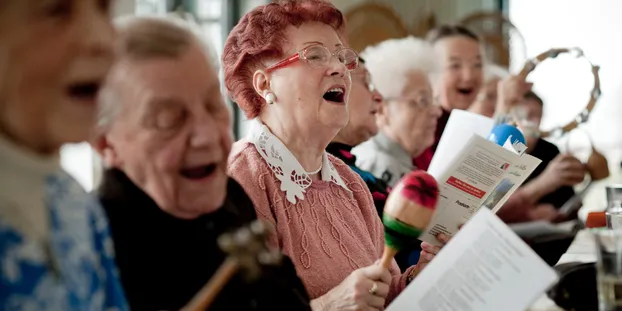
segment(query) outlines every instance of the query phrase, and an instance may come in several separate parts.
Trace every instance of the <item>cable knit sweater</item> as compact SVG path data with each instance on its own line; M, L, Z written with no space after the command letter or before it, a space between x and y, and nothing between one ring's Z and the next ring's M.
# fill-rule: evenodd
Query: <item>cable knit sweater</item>
M344 163L332 155L328 155L330 161L350 191L333 182L320 180L311 183L304 194L304 199L292 203L286 199L285 192L281 190L280 182L252 143L246 140L235 142L229 161L228 172L237 182L241 184L254 203L258 216L274 225L277 233L270 241L291 258L312 299L320 297L339 284L353 271L373 264L382 254L384 242L383 226L374 207L372 197L363 180ZM394 261L390 271L393 277L387 304L405 288L408 274L413 267L401 274L397 265Z

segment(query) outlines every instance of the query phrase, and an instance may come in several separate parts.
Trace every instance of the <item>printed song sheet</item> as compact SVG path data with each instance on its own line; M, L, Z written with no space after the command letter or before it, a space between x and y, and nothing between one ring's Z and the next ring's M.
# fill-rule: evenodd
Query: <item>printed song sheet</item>
M439 232L451 236L480 209L483 205L496 212L513 192L519 187L541 161L529 155L520 155L485 139L477 134L473 134L470 138L449 164L444 171L433 174L439 184L440 193L436 211L429 225L419 239L435 245L441 244L435 237Z
M475 213L481 206L485 206L496 213L540 163L539 159L525 153L526 148L523 144L514 145L508 142L502 147L484 138L489 135L495 124L494 120L471 112L459 110L453 110L450 116L428 171L439 182L440 196L436 212L429 226L420 239L429 243L438 245L435 235L441 232L451 235Z
M481 209L452 239L430 263L388 307L388 311L524 311L546 290L557 281L557 273L551 268L500 220L489 209Z

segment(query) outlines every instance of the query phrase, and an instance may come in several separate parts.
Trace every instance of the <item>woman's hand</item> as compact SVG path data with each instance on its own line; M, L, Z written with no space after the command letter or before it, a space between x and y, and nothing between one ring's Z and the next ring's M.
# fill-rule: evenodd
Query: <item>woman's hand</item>
M419 260L416 266L411 273L410 279L412 279L418 275L435 257L445 244L449 241L450 237L441 233L436 236L436 239L443 244L440 246L435 246L426 242L422 242L421 245L422 251L421 251Z
M586 173L586 168L584 164L574 156L567 154L560 154L552 160L546 167L543 173L538 178L538 179L543 187L548 187L550 193L561 187L566 186L573 186L583 181Z
M316 299L311 302L311 307L313 311L332 311L336 310L359 311L371 311L384 309L385 299L389 291L389 285L391 281L391 276L388 270L378 265L373 265L353 271L349 276L336 287L324 295Z

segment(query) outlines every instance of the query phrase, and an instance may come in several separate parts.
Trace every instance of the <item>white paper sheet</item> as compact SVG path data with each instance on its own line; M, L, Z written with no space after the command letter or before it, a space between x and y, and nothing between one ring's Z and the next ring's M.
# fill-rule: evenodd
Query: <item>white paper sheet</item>
M447 166L462 149L474 133L485 138L489 135L495 124L493 119L474 113L464 110L454 109L451 113L436 150L428 169L428 173L437 178L446 170Z
M435 258L388 307L388 311L524 311L547 289L558 280L556 272L545 263L539 256L488 209L480 209L477 213L441 251Z

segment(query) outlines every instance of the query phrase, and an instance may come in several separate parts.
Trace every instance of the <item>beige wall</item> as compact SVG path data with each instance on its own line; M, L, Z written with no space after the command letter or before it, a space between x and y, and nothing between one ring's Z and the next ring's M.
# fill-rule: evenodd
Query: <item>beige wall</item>
M333 0L332 2L340 9L346 13L349 9L364 3L371 2L385 3L390 5L400 16L407 26L411 27L419 16L425 16L427 12L434 12L439 23L448 23L455 22L461 18L476 11L485 10L492 10L496 9L497 0L377 0L373 1L365 0Z

